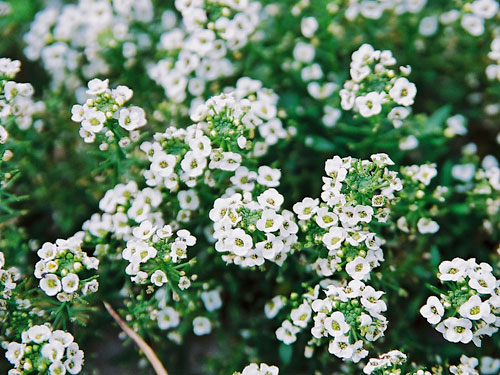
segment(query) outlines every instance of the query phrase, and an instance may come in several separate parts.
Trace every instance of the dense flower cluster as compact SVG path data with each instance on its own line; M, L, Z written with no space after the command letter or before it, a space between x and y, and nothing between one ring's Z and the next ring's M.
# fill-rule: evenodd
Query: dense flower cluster
M373 154L372 161L349 158L343 159L337 156L325 162L325 171L327 176L323 178L321 200L308 197L294 205L293 209L299 220L299 226L306 235L305 249L311 249L319 254L313 265L319 275L328 277L341 270L345 270L351 278L358 280L369 279L371 270L379 265L384 259L381 247L383 240L370 230L369 223L373 222L387 222L390 211L391 202L395 197L395 192L402 190L402 184L396 173L386 168L394 163L386 154Z
M383 112L396 128L402 125L403 120L411 113L409 107L413 105L417 87L405 77L411 73L411 67L399 67L401 74L388 67L396 66L396 60L393 56L391 51L386 51L375 50L370 44L365 44L353 53L350 72L351 80L345 82L344 87L340 92L341 100L341 105L344 110L353 110L364 117L370 117L378 115Z
M122 255L123 259L127 260L129 264L126 269L126 273L132 277L132 281L139 284L149 283L158 287L160 287L168 282L175 281L180 289L185 289L189 287L190 283L189 279L185 276L180 276L174 265L187 258L187 248L194 245L197 239L186 230L180 230L174 235L172 227L168 225L158 228L149 221L145 220L137 227L132 230L133 237L127 243L127 247L123 250Z
M19 129L27 129L33 124L33 115L42 109L43 103L35 103L32 98L34 90L30 83L18 83L13 80L21 68L21 63L17 60L12 60L8 58L0 58L0 144L5 144L9 137L9 127L11 123L15 123Z
M40 259L36 264L34 274L37 279L40 279L39 286L48 296L56 296L58 300L62 302L69 301L80 296L85 296L98 290L99 283L94 275L83 279L82 275L91 274L91 270L98 270L99 261L97 258L88 256L81 248L82 244L83 231L70 238L66 239L59 239L54 243L44 243L37 253Z
M34 325L22 334L22 343L11 342L6 345L6 359L15 367L9 371L9 375L39 374L42 375L48 374L52 375L57 374L78 374L81 372L84 359L84 354L70 333L60 330L52 330L50 326L44 325Z
M74 105L72 109L72 120L81 123L80 134L86 143L93 143L97 138L97 134L101 133L105 134L108 144L114 138L118 139L122 147L130 144L130 139L125 138L120 136L117 125L122 129L130 133L130 138L134 139L138 137L137 129L146 125L146 119L144 110L138 106L122 107L126 102L130 100L133 94L132 90L125 86L119 86L111 91L108 86L109 81L96 78L88 82L88 89L86 92L90 97L84 105Z
M279 139L288 136L277 116L277 96L271 91L262 89L259 81L241 78L238 82L236 90L230 93L213 97L197 107L190 117L196 123L184 129L170 127L164 132L154 134L155 142L144 142L140 147L146 153L151 164L149 170L145 171L146 183L150 186L164 186L172 192L178 191L180 181L192 188L200 181L214 187L215 181L212 171L235 172L244 162L246 158L259 157L265 154L269 145L275 144ZM196 210L197 206L192 206L190 210ZM261 137L257 137L256 130Z
M432 296L427 299L427 303L419 311L443 336L447 341L466 343L473 341L476 346L481 346L481 340L484 335L490 336L499 330L500 286L500 281L496 279L492 272L492 267L486 263L477 263L474 258L467 260L460 258L455 258L451 261L443 261L439 266L438 278L447 288L442 293L439 288L435 291L440 293L440 297Z
M27 44L24 52L29 59L34 60L41 59L45 68L50 72L55 87L62 85L73 92L81 86L80 74L89 79L101 74L106 74L110 71L109 63L102 57L102 52L109 48L116 48L124 58L130 59L130 66L138 56L140 51L151 47L151 40L147 34L135 31L134 23L146 23L151 21L154 17L152 2L148 0L126 1L81 0L74 4L68 4L59 8L55 6L49 7L37 14L29 32L24 35L24 39Z
M307 327L312 317L314 325L311 329L312 339L308 342L310 352L315 345L320 345L323 338L329 339L328 352L344 360L358 362L369 354L364 345L365 341L372 342L383 336L387 326L387 320L381 313L386 311L387 307L385 302L381 298L384 292L378 291L358 280L352 280L346 285L329 285L324 291L326 298L322 299L318 296L320 287L316 287L312 295L307 295L302 304L291 312L290 316L291 320L285 320L280 328L275 332L278 339L289 345L296 340L296 334L302 329ZM306 352L306 357L311 355Z
M279 374L279 370L277 366L269 365L265 363L258 364L256 363L252 363L248 365L241 371L243 372L236 372L232 375L277 375Z
M266 188L258 197L256 201L252 199L252 195L248 191L243 194L237 193L227 198L218 198L209 214L210 219L214 222L214 230L213 237L218 240L215 245L216 251L224 253L229 252L229 255L223 255L223 259L228 263L234 263L244 267L261 266L267 260L281 265L292 250L297 238L298 227L292 212L280 209L284 198L273 186L279 186L280 171L266 166L261 166L257 173L253 172L255 181ZM250 178L247 183L254 183Z
M127 240L132 237L133 229L141 223L147 220L158 227L160 227L164 224L161 213L155 210L162 203L162 196L160 191L150 188L145 188L140 190L135 182L132 181L126 184L118 184L112 189L108 190L99 203L99 207L103 213L101 214L95 213L89 220L83 224L83 229L96 237L105 237L108 233L112 232L117 238Z
M3 315L1 310L6 310L6 305L7 301L12 297L13 291L16 287L16 282L19 278L19 272L14 267L6 269L5 266L5 257L4 253L0 251L0 316Z
M388 352L381 355L377 358L370 358L367 364L363 369L363 372L368 375L374 374L387 375L395 373L394 370L398 368L402 363L406 362L407 358L405 354L397 350L392 351Z
M164 88L166 97L177 103L183 102L188 96L192 99L191 107L202 98L209 82L234 74L235 67L229 58L232 51L236 51L244 47L247 43L249 38L254 32L259 20L260 3L252 1L218 1L210 0L194 1L176 0L175 6L182 16L182 25L177 25L175 12L167 11L162 15L164 30L160 37L157 47L162 58L148 68L148 74L153 80Z
M401 168L401 174L403 179L404 191L401 195L403 202L410 206L410 213L405 209L405 216L399 217L396 223L399 230L408 233L417 231L421 234L431 234L436 233L439 229L439 224L431 218L425 216L435 211L427 207L430 205L445 202L445 198L448 194L448 188L443 186L437 186L433 191L429 191L432 179L437 176L437 169L435 164L423 164L421 165L413 165ZM396 212L400 210L396 206Z

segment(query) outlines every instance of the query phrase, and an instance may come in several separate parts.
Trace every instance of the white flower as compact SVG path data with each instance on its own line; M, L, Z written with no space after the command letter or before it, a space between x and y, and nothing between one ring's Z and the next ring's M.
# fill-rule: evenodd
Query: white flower
M360 96L355 99L355 103L358 110L362 117L370 117L376 115L380 113L382 109L382 105L384 101L385 93L371 92L364 96Z
M196 317L193 321L193 331L195 335L199 336L206 335L210 333L212 329L212 327L211 323L209 319L205 317Z
M442 322L444 329L443 335L445 339L451 342L458 342L467 343L471 341L473 336L471 329L472 327L472 322L468 319L450 317Z
M283 223L283 217L275 212L277 211L269 209L263 209L260 219L256 222L256 226L259 230L267 233L276 231L280 228Z
M444 308L442 304L438 298L434 296L430 296L427 300L427 304L420 308L420 312L423 317L427 319L430 324L435 324L439 323L441 319L444 314Z
M68 273L67 275L63 277L62 282L62 288L64 292L69 294L73 293L78 289L79 283L79 276L73 273Z
M160 329L165 330L170 328L174 328L178 326L180 322L180 316L178 312L174 309L171 307L167 306L158 312L157 320L158 322L158 326Z
M42 348L41 353L43 357L48 359L53 362L60 361L62 358L64 354L64 347L59 341L56 341L45 344Z
M479 36L483 34L485 29L484 24L484 19L476 15L468 13L470 14L464 14L461 20L461 24L464 29L470 34L474 36Z
M227 248L239 256L245 256L248 252L253 246L253 241L251 236L247 234L244 230L240 228L236 228L231 232L229 237L224 242Z
M309 197L305 197L301 202L294 203L293 210L297 215L300 220L307 220L311 218L316 212L318 210L319 198L313 199Z
M44 325L38 325L30 328L27 332L27 337L32 341L38 344L39 344L45 341L48 341L52 333L50 328Z
M346 323L344 314L339 311L335 311L329 316L324 320L324 326L327 332L333 337L337 338L345 335L350 330L350 326Z
M473 13L480 17L484 19L489 19L494 17L497 13L499 9L499 4L494 0L475 0L471 5L471 9Z
M41 289L49 296L53 296L60 292L62 288L61 286L61 282L57 276L53 274L47 274L41 279L39 284Z
M52 362L48 369L50 375L65 375L67 371L67 370L64 364L59 360Z
M303 17L301 21L301 31L303 35L307 38L310 38L314 36L314 34L318 28L319 24L315 17Z
M308 326L307 325L310 319L311 315L311 308L309 304L304 302L297 308L292 310L290 316L294 325L298 327L304 328Z
M274 169L267 166L261 166L258 170L257 182L261 185L269 187L276 187L279 185L279 181L281 177L281 171L278 169Z
M342 243L345 239L347 237L347 233L346 230L340 227L332 227L328 230L330 231L324 235L322 240L328 250L335 250L341 247Z
M285 304L284 300L284 296L278 295L271 299L271 301L267 302L264 307L264 311L267 318L270 319L274 318Z
M365 258L358 256L352 262L347 263L346 267L346 271L353 279L358 280L362 280L366 279L369 274L371 270L370 264Z
M205 307L209 312L214 311L220 308L221 308L222 304L220 293L218 290L211 290L213 291L203 292L201 294L201 298L205 306Z
M454 165L452 168L452 175L454 178L463 182L467 182L471 181L474 176L474 175L476 168L474 164L470 163L466 164Z
M183 160L181 162L181 168L186 172L189 177L197 177L201 175L206 167L207 163L207 158L193 151L188 151L184 156Z
M428 233L432 234L437 232L439 229L439 224L436 222L428 218L420 218L418 222L417 223L417 227L420 233L424 234L428 234Z
M0 124L0 144L5 144L7 141L8 140L9 134L6 129L2 126Z
M145 220L138 226L140 227L135 227L132 232L133 236L138 239L143 240L145 240L151 237L154 232L156 231L157 227L152 224L150 220Z
M27 346L25 344L21 344L14 342L12 342L8 344L7 349L5 356L10 363L17 367L19 364L24 355L25 346Z
M462 317L467 318L471 320L478 320L483 318L490 314L490 306L487 302L483 302L478 295L474 295L469 298L470 299L459 308L459 312Z
M109 80L107 79L103 81L99 79L95 78L88 82L88 90L85 92L90 95L96 95L104 93L108 88L109 82Z
M305 63L309 63L313 61L315 54L315 49L313 45L307 43L301 42L300 42L295 45L293 52L293 56L296 61L304 62Z
M262 194L260 194L257 198L257 200L262 207L265 208L270 208L276 210L278 210L281 206L283 204L284 198L281 194L279 194L277 190L273 188L265 190Z
M276 331L276 335L277 339L283 342L284 344L289 345L296 341L297 337L296 336L300 329L292 324L289 320L285 320L282 324Z
M442 281L458 281L466 277L468 268L468 263L463 259L457 257L450 261L444 261L440 263L439 268L439 274L440 272L439 279Z
M68 358L64 363L64 365L67 370L70 374L78 374L81 372L83 363L83 354L81 356ZM81 350L80 352L83 353Z
M331 340L329 344L328 350L331 354L335 355L340 358L350 359L353 355L354 351L352 347L349 342L349 337L343 335L337 337L333 340Z
M129 131L131 131L146 125L146 119L144 110L141 107L133 106L129 108L124 108L120 110L118 122L121 127Z
M155 152L152 159L151 168L152 171L157 173L163 177L167 177L172 174L177 161L177 159L175 155L166 154L165 152Z
M383 153L380 153L376 154L372 154L370 157L372 161L379 167L384 167L389 165L393 165L395 164L390 158L387 154Z
M414 84L404 77L400 77L395 81L393 86L389 92L389 94L391 97L397 104L402 105L407 107L412 105L414 102L414 98L417 92L415 84Z
M105 115L103 112L99 111L95 108L92 108L85 111L84 118L81 123L82 128L90 132L96 133L100 132L103 128L107 120Z
M159 270L156 270L151 276L151 282L155 285L159 287L168 282L167 276L166 275L163 271Z

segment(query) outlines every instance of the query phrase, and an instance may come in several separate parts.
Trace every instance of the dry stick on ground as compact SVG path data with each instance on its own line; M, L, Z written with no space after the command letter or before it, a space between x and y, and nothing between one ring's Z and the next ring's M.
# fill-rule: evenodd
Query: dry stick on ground
M134 331L122 320L116 311L112 308L110 304L105 301L103 303L108 312L113 318L124 332L136 343L143 352L153 367L157 375L168 375L166 370L150 346Z

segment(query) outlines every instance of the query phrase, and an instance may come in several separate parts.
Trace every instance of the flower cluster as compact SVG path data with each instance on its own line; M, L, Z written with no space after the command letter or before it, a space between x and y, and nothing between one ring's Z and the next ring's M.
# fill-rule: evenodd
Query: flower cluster
M400 67L400 75L389 67L396 65L396 60L393 56L391 51L386 50L382 51L376 50L369 44L365 44L352 54L352 59L350 71L351 80L345 82L344 87L340 92L342 109L347 110L352 109L363 117L377 116L381 113L389 119L396 128L402 125L402 121L411 113L409 107L413 104L416 93L416 86L405 77L411 73L411 67Z
M0 251L0 316L2 315L1 311L6 309L6 301L12 297L12 293L16 286L16 282L20 276L18 271L13 267L5 270L5 257L4 253Z
M121 56L128 61L125 65L131 66L140 54L141 50L145 50L151 47L151 41L149 36L134 29L134 24L151 22L154 15L151 0L123 1L110 2L103 0L80 0L75 4L66 4L59 9L55 6L48 7L36 15L29 32L24 35L24 40L27 44L24 53L31 60L41 59L44 67L51 73L53 87L63 86L73 92L81 85L80 76L88 79L103 74L109 74L110 64L103 56L103 52L109 49L116 49Z
M104 213L92 215L90 219L83 224L83 229L98 238L104 237L111 232L116 238L127 240L132 236L133 229L141 223L147 220L157 227L162 227L164 223L161 212L155 210L162 202L162 196L160 191L150 188L139 189L136 182L132 181L126 184L118 184L112 189L108 190L99 203L99 208Z
M146 183L151 186L163 185L171 191L178 191L180 180L189 187L194 187L200 179L210 186L214 185L215 181L210 170L217 170L225 172L234 172L247 158L263 156L268 147L287 135L277 114L277 96L268 90L261 89L260 82L243 78L238 81L236 91L213 97L197 107L190 119L197 123L183 129L168 127L165 132L154 134L155 142L144 142L141 146L151 163L149 170L145 171ZM257 138L257 128L262 138Z
M259 364L255 363L251 363L244 368L242 372L236 372L232 374L235 375L278 375L279 373L279 369L277 366L269 365L265 363L261 363Z
M14 121L18 128L25 130L31 126L33 122L33 114L43 109L43 103L35 103L32 98L34 90L31 84L27 83L18 83L13 80L22 67L20 61L7 58L0 58L0 144L5 144L9 136L9 124Z
M164 88L166 96L176 103L182 103L190 95L194 98L200 98L204 94L208 82L232 75L235 67L229 58L231 51L237 51L246 45L250 37L254 32L259 22L260 3L252 1L239 2L206 0L198 1L176 0L175 6L182 16L182 26L176 27L175 13L168 11L163 14L164 24L164 31L161 35L157 48L163 58L148 68L149 77Z
M172 227L168 225L158 228L149 221L145 220L137 227L132 230L133 239L128 240L126 248L122 251L122 257L129 262L125 272L132 277L132 281L139 284L145 284L149 282L156 287L160 287L165 284L174 282L178 283L178 288L185 289L189 287L190 283L189 279L178 271L175 266L178 263L187 258L187 248L196 244L196 238L190 234L190 232L184 229L176 231L175 238Z
M495 79L500 81L500 35L491 42L491 50L487 56L496 63L487 66L486 70L486 74L488 78L492 80Z
M6 345L7 351L5 355L7 359L15 368L9 371L9 375L23 375L34 374L45 375L64 374L68 373L73 375L81 372L84 359L84 354L70 333L60 330L52 330L50 326L46 325L34 325L22 334L22 343L11 342Z
M72 120L81 124L80 134L86 143L93 143L97 138L97 134L103 133L107 143L112 143L113 138L118 143L120 147L125 147L130 143L130 139L124 136L129 133L131 139L138 139L138 134L137 129L146 125L146 119L144 110L138 106L122 107L126 102L130 100L133 94L132 90L125 86L119 86L114 89L110 90L108 86L109 80L101 80L96 78L89 81L87 93L90 97L84 105L74 105L72 109Z
M381 355L377 358L370 358L368 362L363 369L363 372L368 375L374 374L381 375L388 375L398 373L394 371L399 368L407 359L406 355L398 350L392 350L392 351L385 353Z
M436 233L440 228L438 223L427 216L436 210L429 209L429 205L435 205L444 201L449 192L447 187L441 186L437 186L433 191L429 191L432 179L437 176L437 169L435 164L423 164L402 167L400 172L403 179L404 189L401 195L402 198L401 203L402 209L396 208L396 214L402 213L403 215L398 218L396 223L398 229L406 233L410 233L431 234Z
M37 254L41 259L36 263L34 274L37 279L40 279L39 286L48 296L57 296L57 299L62 302L69 301L80 296L84 296L96 292L99 285L97 280L97 276L92 276L82 279L82 275L92 274L91 270L97 270L99 263L97 258L88 256L81 248L83 240L83 232L80 232L70 238L66 239L58 239L55 244L47 242L38 250Z
M327 277L343 269L353 278L359 280L367 280L372 269L379 265L384 258L381 247L383 240L369 230L369 222L387 222L391 201L395 198L394 193L402 189L402 184L396 173L388 170L386 166L394 164L386 154L373 154L372 161L349 158L343 159L337 156L325 162L325 171L328 177L323 177L323 189L321 200L308 197L294 205L293 209L299 220L299 226L306 235L304 249L312 249L317 256L314 267L319 275Z
M478 168L476 172L473 164L473 185L468 193L468 203L474 210L481 213L483 217L483 227L489 233L494 235L495 240L498 240L498 232L500 228L500 169L497 161L485 158L482 164L482 168Z
M457 365L453 365L449 366L449 369L452 374L457 375L465 374L472 375L478 375L479 373L476 368L479 363L478 359L473 357L468 357L462 354L460 358L460 363ZM486 370L480 372L486 374L490 372Z
M308 326L312 317L314 325L311 329L312 339L307 343L311 352L314 345L320 346L323 338L329 339L328 352L342 359L358 362L369 354L364 345L366 341L373 342L383 336L387 326L387 320L381 313L387 310L386 304L381 298L384 292L378 291L358 280L353 280L348 283L340 284L330 284L324 291L326 298L322 299L318 297L319 287L315 288L314 292L307 295L302 304L291 312L290 316L291 320L285 320L282 325L276 332L277 338L288 345L295 342L297 333Z
M445 290L435 289L435 293L439 293L439 298L435 296L428 297L426 304L420 310L421 315L440 332L446 340L453 342L468 343L472 340L476 346L481 346L481 340L484 335L492 336L500 327L498 316L500 309L500 282L492 273L492 267L486 263L478 264L474 258L467 260L460 258L455 258L451 261L443 261L439 266L438 278L446 288Z
M214 248L219 252L230 253L222 258L228 263L234 263L245 267L262 266L266 259L281 266L288 255L292 250L297 238L298 227L292 212L280 209L285 198L272 186L279 186L280 171L266 166L261 166L257 173L253 172L255 178L260 185L267 187L258 197L254 201L250 192L238 193L226 198L219 198L215 200L213 209L209 212L209 217L214 223L214 231L213 236L217 241ZM255 182L249 179L248 183L252 184Z
M485 31L485 24L487 20L491 20L495 18L500 10L498 2L495 0L467 0L459 2L463 7L460 9L454 9L441 15L440 19L443 24L449 24L453 22L459 21L463 29L473 36L477 37L483 35Z

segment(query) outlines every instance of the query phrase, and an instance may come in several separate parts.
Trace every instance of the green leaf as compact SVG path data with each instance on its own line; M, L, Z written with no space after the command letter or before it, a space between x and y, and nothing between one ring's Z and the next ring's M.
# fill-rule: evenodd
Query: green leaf
M449 116L451 111L451 106L449 105L445 105L438 109L430 116L426 122L425 131L427 133L432 133L438 131L441 127L442 125Z
M290 363L292 356L293 352L293 348L291 345L287 345L283 343L281 343L279 347L279 354L282 361L285 365Z
M305 145L317 151L323 152L327 151L331 151L335 150L335 148L334 144L326 139L319 136L312 135L305 138Z

